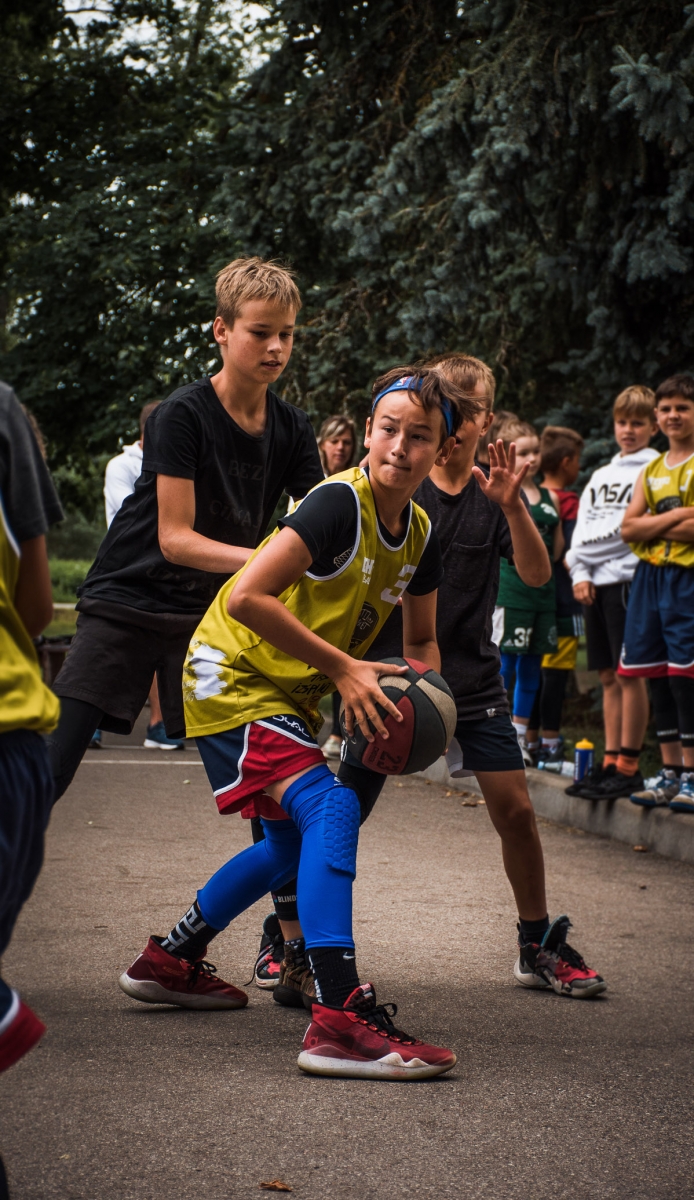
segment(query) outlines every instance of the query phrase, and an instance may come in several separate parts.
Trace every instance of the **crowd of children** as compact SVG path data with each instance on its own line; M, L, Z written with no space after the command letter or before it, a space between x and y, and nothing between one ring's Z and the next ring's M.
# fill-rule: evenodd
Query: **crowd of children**
M272 263L247 258L230 264L219 275L214 333L223 364L217 375L182 387L149 414L136 481L115 515L80 595L77 634L52 694L41 683L30 637L45 623L45 531L61 515L44 465L13 405L0 391L0 412L19 447L0 472L7 517L0 525L0 634L8 650L0 684L6 723L0 726L0 776L9 795L30 789L26 832L15 822L0 848L10 856L0 897L1 950L38 870L48 808L67 788L96 729L129 732L156 677L167 738L195 736L219 810L252 818L253 844L214 873L166 936L154 936L119 981L125 993L141 1001L199 1009L242 1008L249 998L204 960L208 944L268 891L276 908L265 935L256 981L313 1010L298 1064L311 1073L383 1079L426 1078L451 1069L456 1054L403 1033L357 971L350 910L359 833L385 782L346 752L333 776L317 743L320 697L340 693L347 727L387 736L381 714L400 715L378 686L386 658L405 654L441 671L454 694L458 721L448 757L453 770L476 775L501 842L503 863L518 907L518 952L513 975L525 987L583 999L604 992L606 983L567 942L569 917L548 917L542 848L523 765L562 760L562 707L585 616L589 667L599 671L604 694L606 753L575 792L592 800L629 796L637 803L694 812L694 513L694 377L674 375L654 392L631 386L614 403L616 457L592 476L579 501L575 491L583 442L573 429L548 425L541 434L508 411L493 416L494 376L484 362L460 353L393 369L375 382L365 439L368 461L352 469L357 431L348 417L330 418L316 441L306 414L277 398L269 387L288 364L301 296L289 271ZM0 1068L12 1064L40 1035L43 1028L0 981ZM648 716L648 678L664 769L645 784L637 768ZM15 461L33 481L35 517L30 523L14 497ZM293 501L271 536L262 537L283 490ZM657 427L669 442L664 455L648 448Z

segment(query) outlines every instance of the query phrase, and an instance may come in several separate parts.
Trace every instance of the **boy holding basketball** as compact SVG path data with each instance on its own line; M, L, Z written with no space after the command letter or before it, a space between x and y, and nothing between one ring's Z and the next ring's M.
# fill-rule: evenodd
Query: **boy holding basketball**
M455 1054L410 1037L395 1028L386 1007L377 1005L372 985L358 983L350 908L359 828L384 780L356 763L344 762L334 778L314 738L321 723L317 702L336 687L343 697L348 734L356 722L369 742L388 735L378 708L399 722L403 718L378 685L379 676L408 670L360 660L402 596L406 653L437 671L436 592L442 573L438 542L425 513L410 501L415 490L436 463L443 464L454 445L453 431L463 418L474 418L477 406L437 372L399 368L377 381L365 444L370 448L369 472L354 468L319 484L221 590L192 639L183 678L187 729L196 739L221 812L253 809L262 817L265 837L218 870L166 938L150 938L146 949L120 979L122 989L137 999L194 1008L234 1008L246 1004L246 994L218 979L203 960L209 941L268 890L277 890L298 873L299 915L315 983L316 1001L298 1065L310 1073L384 1079L415 1079L439 1074L455 1065Z
M477 776L491 819L501 839L504 866L518 907L519 956L513 969L516 980L528 988L551 988L560 995L585 998L605 991L606 984L565 941L570 921L562 916L550 924L546 900L543 853L519 747L501 677L499 651L492 639L492 622L502 557L514 565L523 584L540 588L552 575L548 553L520 493L527 467L515 473L515 453L512 446L507 459L502 439L489 448L489 474L474 463L478 440L489 431L495 379L487 365L468 355L450 354L433 360L440 372L455 385L479 399L482 408L475 417L465 419L456 431L455 447L444 463L437 463L416 492L416 501L427 512L440 539L445 572L437 612L437 637L442 659L441 673L455 695L458 717L456 737L448 756L451 772ZM393 620L370 652L381 658L400 653L400 626Z

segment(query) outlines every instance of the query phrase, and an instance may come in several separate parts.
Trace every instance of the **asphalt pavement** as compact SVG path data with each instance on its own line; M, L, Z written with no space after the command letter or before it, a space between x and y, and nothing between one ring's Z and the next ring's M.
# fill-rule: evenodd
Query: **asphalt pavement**
M49 1027L40 1046L0 1079L0 1143L14 1200L246 1200L262 1194L260 1183L281 1180L302 1200L388 1200L405 1197L523 1200L683 1200L693 1195L692 1086L693 867L542 820L552 914L569 913L574 943L610 984L605 997L581 1002L523 990L513 981L515 910L485 806L422 779L390 781L362 833L355 896L356 956L362 979L373 979L380 1000L398 1002L398 1026L458 1052L458 1066L440 1080L406 1084L303 1077L295 1064L308 1017L280 1007L251 984L247 1010L203 1014L137 1004L118 990L117 979L152 933L167 933L214 869L251 840L247 821L219 816L194 746L175 754L143 750L139 731L132 739L105 736L103 750L90 753L52 819L42 875L17 927L2 970ZM224 977L240 986L249 978L269 903L263 900L214 942L211 957Z

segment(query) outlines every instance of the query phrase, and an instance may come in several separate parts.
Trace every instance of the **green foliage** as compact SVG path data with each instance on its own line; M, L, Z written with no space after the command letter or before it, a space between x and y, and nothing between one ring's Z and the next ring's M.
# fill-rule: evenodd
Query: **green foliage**
M692 276L694 153L694 7L670 0L581 0L359 0L347 6L324 0L267 0L252 37L259 64L250 72L247 33L210 0L117 0L108 19L78 32L56 2L42 0L43 23L13 0L3 27L9 44L0 149L8 149L0 185L0 255L7 320L0 372L14 384L44 427L65 494L90 523L97 518L96 458L134 436L139 405L209 370L215 360L209 332L215 271L237 253L275 254L295 263L306 302L294 357L281 382L285 395L316 419L344 406L363 417L370 383L384 367L450 348L479 354L496 369L500 403L534 420L561 419L587 435L590 467L612 452L609 412L614 395L630 382L656 383L671 371L690 368L694 358Z
M91 560L82 560L51 558L49 564L54 601L67 603L77 601L76 589L84 580L91 564Z

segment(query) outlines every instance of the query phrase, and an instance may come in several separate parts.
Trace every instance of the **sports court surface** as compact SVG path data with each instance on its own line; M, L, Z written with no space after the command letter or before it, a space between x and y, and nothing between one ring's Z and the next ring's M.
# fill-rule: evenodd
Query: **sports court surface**
M261 1181L284 1180L301 1200L394 1200L401 1197L585 1200L680 1200L692 1194L692 986L694 971L694 870L623 845L542 823L552 915L567 910L575 923L571 940L610 983L606 998L583 1002L523 991L512 982L514 907L486 810L421 779L389 782L361 836L355 897L358 962L362 978L375 981L379 999L399 1002L398 1026L458 1051L459 1063L450 1075L428 1083L392 1084L304 1077L295 1066L308 1015L283 1009L251 984L246 1011L208 1014L137 1005L119 990L116 980L152 932L165 933L209 873L251 840L247 822L218 816L195 748L174 755L143 750L140 727L131 739L104 735L104 750L89 753L48 830L46 864L5 959L5 973L49 1027L42 1044L0 1080L0 1150L5 1157L13 1200L244 1200L261 1195ZM240 986L251 974L267 902L262 902L216 940L211 957L224 977Z

